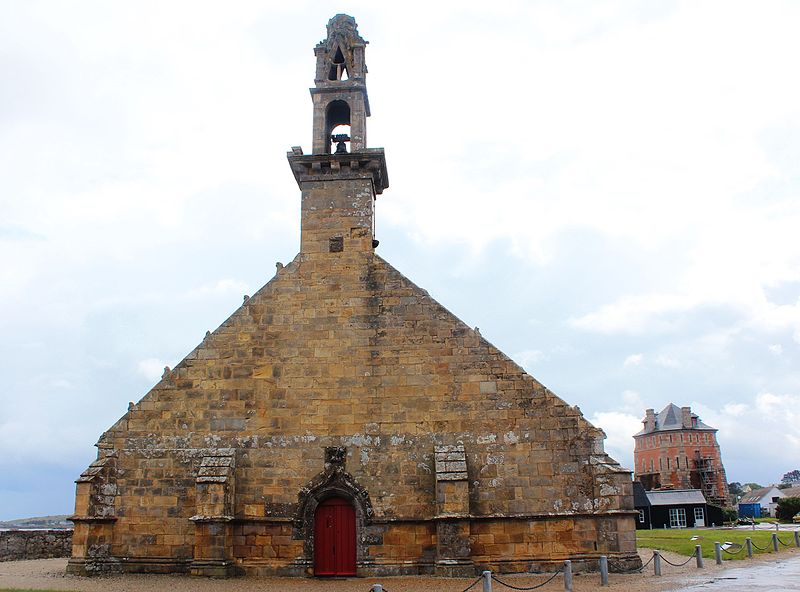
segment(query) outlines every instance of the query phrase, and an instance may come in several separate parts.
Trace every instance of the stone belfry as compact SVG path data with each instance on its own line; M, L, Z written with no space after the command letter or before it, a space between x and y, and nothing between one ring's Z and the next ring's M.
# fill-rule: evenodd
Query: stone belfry
M295 147L288 155L289 161L302 193L301 254L313 257L323 253L349 251L370 252L376 245L374 234L374 198L389 185L383 148L366 148L366 119L370 114L366 85L365 42L358 33L353 17L339 14L328 23L328 38L316 45L315 54L317 59L315 85L311 90L313 105L313 154L304 156L301 148Z
M378 255L374 233L374 199L388 186L384 150L366 147L366 117L370 114L365 81L364 42L351 16L337 15L328 24L328 37L316 47L316 78L312 92L314 129L312 154L293 147L287 157L301 192L301 251L203 340L99 438L97 459L77 479L72 556L67 569L76 574L119 572L173 572L203 575L369 576L411 574L474 575L486 569L502 572L548 571L570 558L576 569L595 568L602 554L617 568L637 567L631 474L603 452L604 433Z

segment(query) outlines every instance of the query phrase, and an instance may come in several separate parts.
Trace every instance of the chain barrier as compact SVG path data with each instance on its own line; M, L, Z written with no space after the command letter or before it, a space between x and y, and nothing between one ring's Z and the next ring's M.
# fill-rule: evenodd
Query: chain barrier
M720 547L721 551L722 551L727 554L733 556L735 556L744 551L744 547L739 548L739 550L734 552L732 552L727 549Z
M529 591L537 589L542 587L551 582L557 576L562 573L563 569L561 569L550 576L546 581L531 587L518 587L507 583L502 581L492 574L491 578L492 580L504 586L513 590L522 591Z
M653 554L650 559L639 568L635 568L631 570L624 571L614 572L622 575L627 575L636 573L640 573L655 559L655 554Z
M545 581L530 587L517 586L508 583L498 578L493 574L489 577L500 585L515 591L524 592L535 590L543 587L550 583L558 576L564 572L564 567L554 573ZM666 563L674 567L683 567L697 557L699 551L695 550L684 562L678 563L674 563L669 560L659 553L660 558ZM639 568L624 571L614 572L623 575L642 573L654 560L657 553L654 552L650 559ZM468 586L460 592L468 592L484 579L484 576L479 576ZM736 556L743 552L745 548L741 547L735 552L720 547L721 551L731 556ZM761 547L751 540L752 547L760 551L768 551L770 546ZM792 546L791 542L787 543L776 537L778 542L785 547ZM385 588L381 587L382 592L390 592ZM372 587L369 592L372 592Z
M483 579L483 576L479 576L476 580L472 582L469 586L462 591L463 592L467 592L470 590L478 583Z
M694 560L696 556L696 552L693 552L691 556L689 556L687 560L685 562L681 563L673 563L667 559L662 555L661 554L661 559L668 564L675 567L680 567L684 566L689 563L693 558Z

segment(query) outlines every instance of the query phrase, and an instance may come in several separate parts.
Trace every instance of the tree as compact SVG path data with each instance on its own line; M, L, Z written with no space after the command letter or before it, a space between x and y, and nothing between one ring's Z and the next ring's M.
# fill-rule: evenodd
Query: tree
M800 482L800 469L795 469L784 474L782 478L782 483L791 484Z
M732 482L728 484L728 490L731 495L739 495L743 494L742 485L740 482Z
M785 497L778 500L776 511L776 516L779 520L791 522L793 517L800 512L800 497Z

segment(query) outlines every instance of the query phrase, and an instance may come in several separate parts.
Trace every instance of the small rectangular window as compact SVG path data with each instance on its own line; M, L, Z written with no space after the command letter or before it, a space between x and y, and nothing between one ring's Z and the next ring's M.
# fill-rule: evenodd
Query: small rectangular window
M639 515L639 521L640 523L644 523L645 521L645 515L644 510L640 509L639 511L638 509Z
M336 237L331 237L329 240L329 252L333 253L336 252L343 252L343 236L338 236Z

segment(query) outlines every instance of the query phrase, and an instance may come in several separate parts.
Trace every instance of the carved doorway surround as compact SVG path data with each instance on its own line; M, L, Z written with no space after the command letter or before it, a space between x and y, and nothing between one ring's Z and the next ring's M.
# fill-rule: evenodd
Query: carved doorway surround
M317 543L327 544L331 541L317 541L317 521L319 516L352 523L352 538L354 546L354 565L346 569L355 572L357 565L366 559L368 550L364 537L365 527L371 523L373 511L368 492L345 470L346 452L345 447L326 447L325 452L325 462L323 471L315 476L298 494L298 507L293 526L293 538L304 540L304 554L308 564L314 565L314 575L355 575L355 573L341 574L321 573L329 570L329 566L324 566L321 572L317 573L317 560L323 551L317 549ZM348 512L352 512L352 519L343 515ZM338 517L329 513L339 513Z

